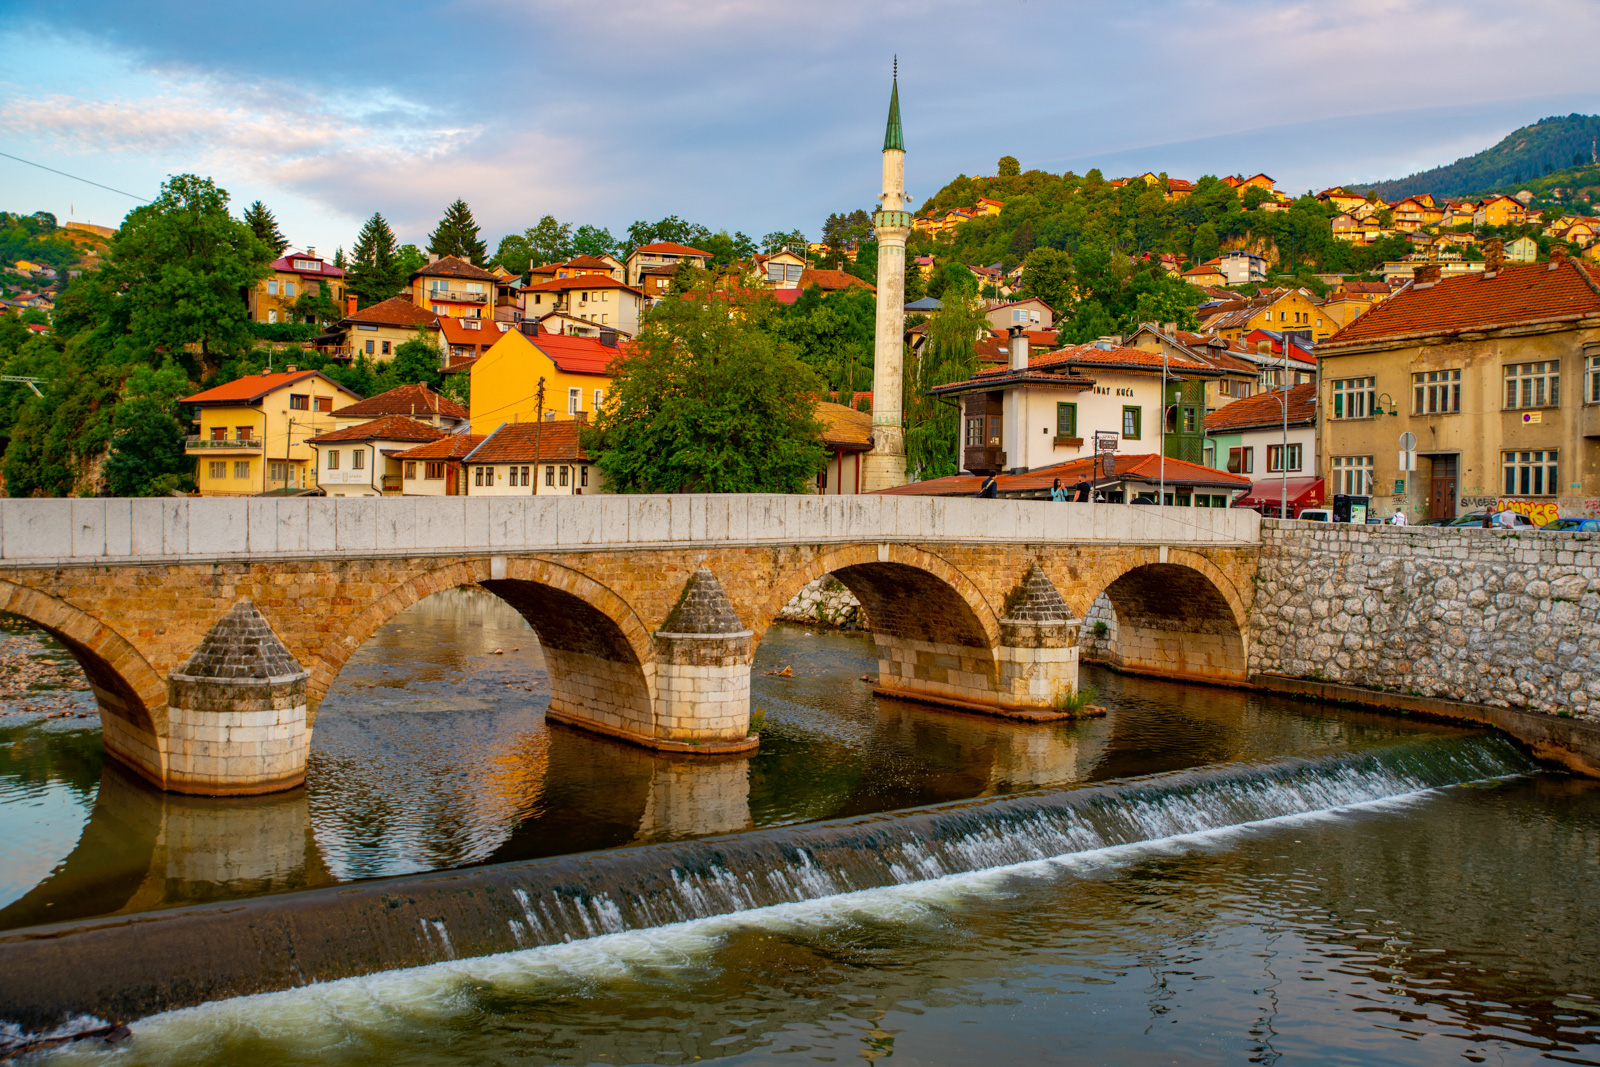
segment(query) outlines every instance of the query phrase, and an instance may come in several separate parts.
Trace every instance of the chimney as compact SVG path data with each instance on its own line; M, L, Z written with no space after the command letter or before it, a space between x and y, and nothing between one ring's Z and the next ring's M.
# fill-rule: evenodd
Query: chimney
M347 306L346 315L353 315L357 309L357 297L354 295L347 295L346 302Z
M1269 355L1272 353L1272 343L1269 338L1257 341L1256 350L1258 354Z
M1431 286L1439 281L1442 267L1438 264L1428 264L1414 268L1413 272L1414 288L1419 288Z
M285 372L291 374L297 373L299 369L298 365L290 364L285 367Z
M1015 371L1023 371L1027 369L1029 364L1029 341L1024 326L1013 326L1008 330L1010 343L1009 369Z
M1483 250L1485 258L1485 274L1491 276L1504 269L1504 242L1499 238L1493 238L1485 243Z
M317 258L315 250L313 246L307 246L305 254L309 258Z
M1162 332L1169 337L1175 337L1179 325L1175 322L1167 322L1162 324Z
M428 256L428 263L431 264L438 262L440 257L439 254L430 252Z
M1557 243L1552 245L1550 255L1550 260L1547 269L1552 271L1558 269L1566 260L1568 249L1566 243Z
M607 347L616 348L618 341L618 335L616 331L602 328L599 332L599 340L601 344Z

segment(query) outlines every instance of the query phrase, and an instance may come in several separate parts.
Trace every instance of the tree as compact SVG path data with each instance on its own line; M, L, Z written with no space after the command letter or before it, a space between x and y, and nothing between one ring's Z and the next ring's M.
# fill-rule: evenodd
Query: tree
M575 255L580 254L598 257L615 254L617 247L617 239L605 228L586 224L578 227L572 235L570 243L571 252Z
M399 247L395 254L395 265L402 287L409 278L429 262L428 256L421 251L417 246L408 243Z
M1072 268L1070 256L1065 252L1045 246L1032 249L1024 263L1021 285L1026 294L1039 298L1055 310L1063 311L1072 305Z
M381 213L375 212L363 226L353 247L347 274L347 290L356 296L358 308L364 308L392 297L399 291L406 277L397 261L394 234Z
M337 247L335 253L331 262L333 266L342 270L347 267L347 260L342 245Z
M104 274L105 290L125 304L128 329L138 343L175 354L198 342L203 375L216 372L218 354L246 351L253 341L247 307L242 295L267 275L273 252L247 225L228 214L228 194L206 178L184 173L165 181L155 202L131 210L113 241Z
M1009 155L999 158L997 175L1002 178L1020 176L1021 172L1020 163L1015 157Z
M143 365L134 370L123 386L121 398L113 411L110 447L102 471L105 492L120 497L163 495L177 489L189 489L193 486L194 460L185 453L186 420L178 417L178 400L189 391L189 383L181 368L169 361L158 368Z
M382 367L378 383L380 392L406 384L421 383L437 391L441 385L443 376L440 371L440 348L424 329L419 328L415 336L397 346L392 359Z
M1072 317L1067 325L1059 331L1058 339L1063 346L1083 344L1114 333L1116 329L1116 321L1098 300L1090 299L1080 303L1074 308Z
M1220 252L1220 242L1216 226L1209 221L1196 227L1190 249L1190 258L1198 265L1217 257Z
M803 258L808 254L808 243L805 235L797 230L786 233L774 232L768 234L761 239L762 252L773 255L786 250Z
M687 299L666 299L653 308L637 338L613 365L615 376L604 406L583 439L612 488L622 492L802 492L825 462L814 407L823 384L799 358L793 346L774 337L768 326L772 310L756 299L731 299L714 291L712 279L705 277Z
M524 232L533 259L539 264L559 262L569 258L571 254L572 224L559 222L554 216L547 214L533 227Z
M272 214L258 198L244 211L243 220L260 240L272 247L276 255L281 255L288 246L289 242L282 234Z
M479 236L479 229L467 204L459 198L446 208L445 213L437 227L430 235L428 251L437 256L456 256L480 267L486 266L487 247Z
M951 293L928 321L927 339L920 357L913 362L907 381L904 409L908 415L905 440L908 476L915 482L959 472L960 466L957 457L959 414L949 403L927 395L930 388L972 378L977 369L976 340L989 331L982 304L970 293Z
M515 233L502 237L491 262L513 272L523 274L528 271L533 260L533 253L525 234Z

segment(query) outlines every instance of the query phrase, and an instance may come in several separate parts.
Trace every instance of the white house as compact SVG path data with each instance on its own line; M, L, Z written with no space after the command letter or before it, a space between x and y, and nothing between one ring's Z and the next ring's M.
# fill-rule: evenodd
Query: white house
M568 420L503 424L460 460L465 495L512 496L547 495L582 495L602 491L601 472L581 446L580 432L587 422L583 417Z
M399 495L402 489L400 466L392 457L417 445L450 436L447 431L403 415L389 415L312 437L308 442L317 454L317 482L329 496L368 496Z

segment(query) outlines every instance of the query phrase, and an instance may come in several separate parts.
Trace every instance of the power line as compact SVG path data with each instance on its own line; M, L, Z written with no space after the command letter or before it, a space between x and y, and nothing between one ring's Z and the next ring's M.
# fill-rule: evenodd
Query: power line
M84 178L0 151L0 156L79 181L138 200L143 203L152 203L149 199Z

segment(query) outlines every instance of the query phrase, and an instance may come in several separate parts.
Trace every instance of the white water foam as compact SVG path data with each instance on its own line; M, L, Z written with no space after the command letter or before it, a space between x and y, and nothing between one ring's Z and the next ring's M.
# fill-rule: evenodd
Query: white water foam
M1012 895L1007 884L1063 877L1106 878L1149 856L1221 849L1246 836L1371 813L1403 811L1451 787L1438 787L1127 844L1088 849L977 870L744 910L644 929L602 933L580 940L309 985L298 989L234 998L148 1017L131 1025L135 1038L116 1049L92 1045L68 1046L50 1055L50 1062L97 1063L112 1055L120 1062L204 1061L219 1034L242 1034L307 1055L348 1042L352 1031L382 1028L403 1017L412 1023L450 1020L469 1010L461 990L482 985L554 995L671 970L701 968L732 935L755 928L774 934L801 936L854 924L917 926L933 923L974 901L991 901ZM610 917L603 908L582 909L568 901L562 913L602 927ZM831 879L802 853L800 878L815 890ZM519 890L518 897L532 922L530 902Z

